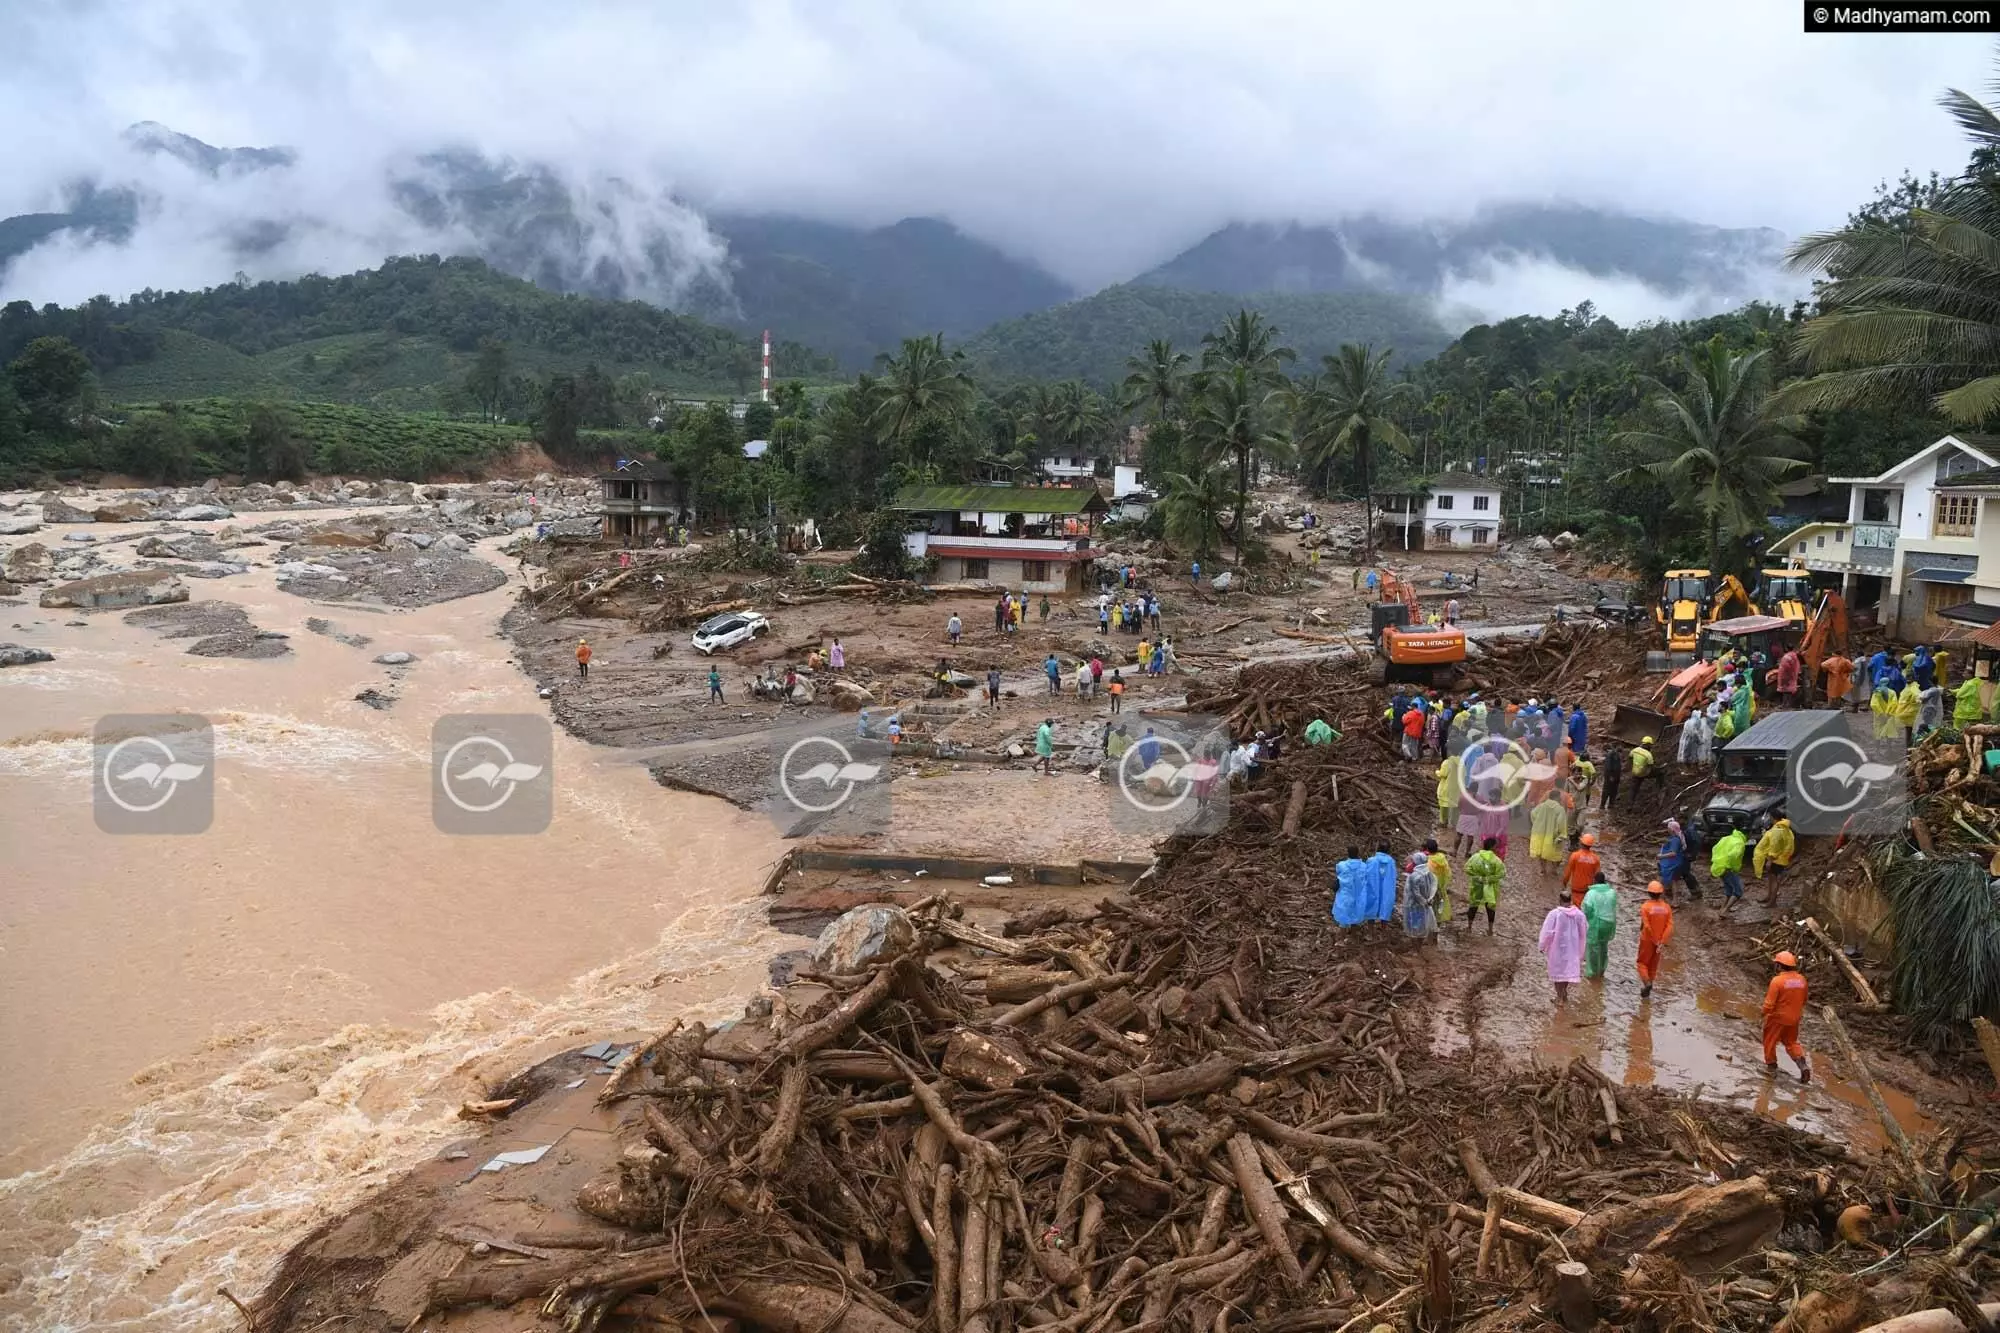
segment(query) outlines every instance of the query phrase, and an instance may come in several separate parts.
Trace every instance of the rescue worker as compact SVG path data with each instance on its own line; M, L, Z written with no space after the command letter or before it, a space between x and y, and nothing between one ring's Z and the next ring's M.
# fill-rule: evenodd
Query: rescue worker
M1583 977L1590 979L1602 977L1608 965L1608 949L1616 930L1617 901L1616 892L1608 882L1605 872L1600 869L1593 872L1593 881L1582 897L1580 906L1586 918L1588 929Z
M1624 751L1615 739L1607 751L1602 768L1603 783L1599 809L1606 812L1615 806L1624 770Z
M1585 833L1580 836L1576 849L1570 852L1565 863L1562 879L1563 884L1570 892L1572 900L1581 907L1590 886L1600 878L1601 861L1594 849L1597 840L1593 834Z
M1424 847L1437 887L1437 917L1440 925L1451 921L1453 912L1449 890L1452 882L1452 870L1449 857L1440 850L1437 839L1426 839Z
M1810 1082L1810 1067L1807 1053L1799 1041L1799 1025L1807 1002L1808 985L1792 952L1783 949L1772 957L1777 971L1769 984L1763 1004L1763 1052L1767 1070L1775 1073L1778 1068L1776 1053L1778 1046L1782 1044L1797 1066L1801 1083Z
M1754 872L1760 881L1764 881L1769 871L1768 886L1762 900L1765 905L1775 905L1779 881L1791 863L1796 849L1794 833L1788 818L1780 817L1762 834L1755 847L1753 857Z
M1793 648L1786 651L1780 658L1775 671L1775 689L1781 706L1797 707L1800 701L1798 696L1800 687L1802 663L1799 653Z
M1691 897L1699 899L1702 895L1692 869L1694 859L1691 844L1678 819L1671 817L1664 821L1668 833L1657 857L1659 879L1663 886L1662 893L1677 880L1686 886Z
M1650 747L1656 742L1651 735L1642 738L1641 744L1632 748L1629 755L1630 770L1633 778L1633 796L1635 803L1649 782L1664 787L1664 778Z
M1487 917L1487 934L1492 935L1501 885L1505 871L1505 864L1495 852L1497 838L1489 836L1483 839L1481 847L1468 858L1465 865L1467 880L1467 926L1469 931L1480 907L1484 907Z
M1566 1004L1569 987L1580 980L1588 928L1585 914L1565 896L1546 916L1539 933L1538 946L1545 955L1549 979L1554 986L1558 1007Z
M1304 736L1308 745L1317 746L1329 745L1339 734L1324 719L1316 718L1305 729Z
M1370 880L1368 920L1386 922L1393 918L1396 903L1399 874L1399 867L1387 843L1381 843L1368 861Z
M1404 889L1403 923L1407 934L1435 942L1437 927L1436 901L1439 893L1436 877L1426 853L1419 852L1410 858Z
M1334 921L1342 927L1351 927L1367 919L1368 892L1372 874L1366 862L1361 858L1359 848L1350 845L1345 856L1335 867L1336 885L1331 910Z
M1422 739L1427 717L1421 697L1411 701L1407 709L1399 718L1402 735L1402 753L1406 760L1415 761L1421 753Z
M1446 828L1450 827L1462 794L1463 766L1461 756L1449 755L1439 763L1436 778L1435 797L1439 815L1439 825Z
M579 639L575 654L580 680L587 680L589 665L592 655L592 650L586 640Z
M1537 879L1543 882L1559 875L1564 859L1564 847L1567 828L1567 812L1551 791L1541 801L1532 807L1530 819L1530 857L1535 863Z
M1913 745L1916 729L1921 711L1924 688L1912 677L1902 687L1895 697L1891 709L1893 725L1890 735L1894 734L1893 728L1901 727L1906 749Z
M1747 838L1742 829L1732 829L1717 841L1711 851L1711 874L1721 883L1725 896L1723 910L1726 914L1740 904L1744 890L1740 873L1747 845Z
M1984 714L1980 699L1980 681L1975 677L1969 677L1953 691L1952 720L1954 727L1961 729L1969 725L1982 722Z
M1674 911L1667 901L1665 887L1658 879L1647 884L1647 900L1640 910L1640 934L1636 967L1642 983L1640 994L1642 998L1649 997L1658 973L1662 949L1672 936L1674 925Z
M1571 765L1570 782L1573 799L1569 813L1571 834L1580 833L1598 775L1597 767L1579 750L1577 757Z
M1835 654L1824 659L1821 665L1822 681L1828 708L1841 709L1852 686L1856 664L1850 659L1840 654Z

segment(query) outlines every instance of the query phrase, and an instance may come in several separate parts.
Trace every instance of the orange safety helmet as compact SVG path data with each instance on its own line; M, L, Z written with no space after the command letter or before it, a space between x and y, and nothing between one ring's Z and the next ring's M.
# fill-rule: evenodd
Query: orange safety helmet
M1794 953L1788 950L1782 950L1773 955L1773 962L1783 967L1794 968L1798 966L1798 961Z
M1649 881L1646 887L1647 894L1652 895L1665 895L1665 889L1661 881L1656 879Z
M1596 841L1594 834L1590 833L1583 833L1580 838L1581 845L1587 847L1591 847L1595 845Z

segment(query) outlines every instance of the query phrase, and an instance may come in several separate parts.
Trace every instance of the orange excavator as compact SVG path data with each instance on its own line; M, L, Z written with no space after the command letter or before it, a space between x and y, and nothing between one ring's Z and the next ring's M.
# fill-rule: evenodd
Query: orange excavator
M1424 627L1414 584L1384 573L1380 585L1380 600L1371 607L1371 636L1377 649L1372 673L1376 682L1396 681L1447 686L1467 657L1465 633L1456 626Z
M1807 673L1806 680L1816 681L1822 664L1829 655L1847 653L1849 624L1847 607L1840 592L1829 590L1822 594L1807 623L1807 627L1799 645L1799 652Z

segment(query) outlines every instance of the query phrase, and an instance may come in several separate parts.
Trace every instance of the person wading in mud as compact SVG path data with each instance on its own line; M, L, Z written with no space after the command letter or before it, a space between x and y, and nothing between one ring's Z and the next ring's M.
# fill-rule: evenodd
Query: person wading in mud
M587 680L590 660L592 656L592 650L586 640L579 639L575 654L580 680Z
M1778 1068L1776 1050L1781 1043L1796 1064L1801 1083L1810 1082L1811 1073L1808 1055L1799 1040L1798 1031L1807 1000L1808 988L1807 981L1799 970L1796 956L1788 950L1781 950L1772 957L1778 970L1769 984L1762 1008L1764 1022L1762 1043L1766 1069L1774 1074Z

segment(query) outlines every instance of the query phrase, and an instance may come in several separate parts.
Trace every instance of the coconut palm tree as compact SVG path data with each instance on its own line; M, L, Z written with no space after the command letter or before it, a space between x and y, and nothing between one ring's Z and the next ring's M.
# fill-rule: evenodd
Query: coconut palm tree
M1311 391L1292 398L1293 437L1298 443L1301 461L1315 468L1326 468L1340 453L1350 453L1356 462L1364 505L1364 563L1374 562L1372 491L1376 448L1387 447L1406 455L1411 444L1391 412L1416 400L1417 391L1413 383L1389 380L1388 365L1393 349L1376 352L1372 346L1347 343L1336 353L1322 357L1323 372L1311 378Z
M1179 551L1190 555L1197 560L1206 560L1215 554L1219 545L1220 520L1236 497L1227 465L1218 464L1193 474L1180 472L1167 474L1161 506L1164 532L1169 542Z
M1143 410L1156 422L1168 420L1184 410L1189 387L1189 369L1192 359L1187 353L1175 350L1169 340L1157 339L1149 342L1144 353L1128 358L1126 375L1121 383L1121 405L1127 410Z
M1058 442L1072 453L1094 458L1102 454L1110 422L1102 399L1080 381L1072 379L1056 384L1053 394L1051 423Z
M1296 354L1291 348L1278 343L1279 330L1267 323L1261 314L1244 309L1203 338L1202 370L1206 374L1229 368L1241 368L1247 371L1253 384L1264 389L1276 389L1282 384L1285 366L1296 360Z
M1233 461L1236 473L1232 543L1240 556L1244 540L1251 456L1265 439L1262 408L1268 393L1247 364L1233 364L1202 374L1199 390L1193 401L1190 431L1193 445L1205 467L1228 461Z
M1797 271L1828 273L1818 290L1820 313L1800 329L1796 343L1811 377L1786 386L1784 402L1795 409L1843 406L1872 401L1925 401L1956 424L1977 425L2000 413L2000 176L1983 167L2000 148L2000 115L1977 99L1954 88L1939 100L1975 143L1975 170L1940 187L1933 202L1895 218L1859 217L1839 230L1804 236L1792 248L1787 261Z
M1718 335L1684 356L1689 387L1677 392L1651 376L1645 379L1660 426L1652 430L1618 432L1611 442L1636 448L1648 459L1636 467L1670 483L1680 495L1691 497L1695 512L1708 527L1711 569L1719 574L1743 563L1729 556L1724 537L1742 537L1759 529L1782 480L1807 468L1800 442L1791 434L1797 423L1770 392L1767 348L1732 354Z
M964 352L945 348L941 334L903 339L899 355L882 355L883 393L873 421L886 440L901 450L923 422L933 422L950 431L962 424L974 398L974 385L964 369Z

